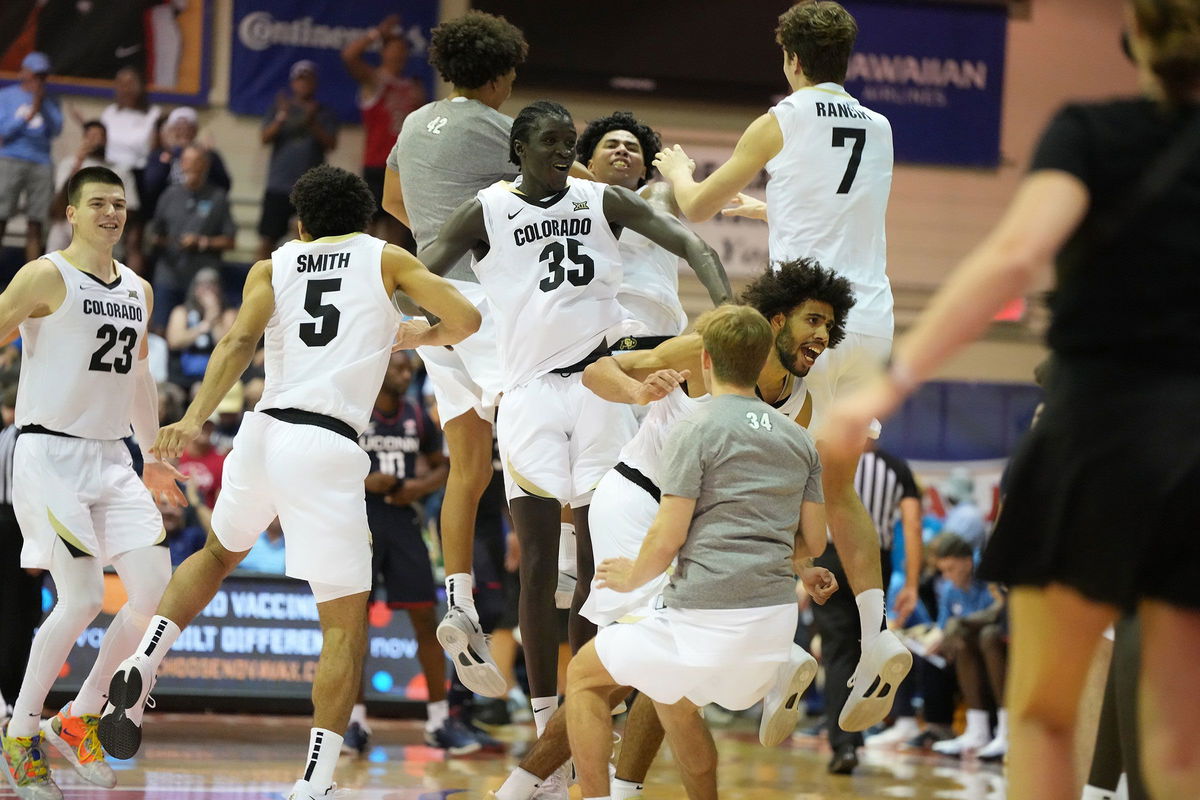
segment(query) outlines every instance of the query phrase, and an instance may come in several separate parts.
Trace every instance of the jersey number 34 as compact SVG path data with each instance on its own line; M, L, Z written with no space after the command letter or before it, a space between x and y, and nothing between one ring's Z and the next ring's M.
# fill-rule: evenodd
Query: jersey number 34
M559 241L552 241L546 245L539 257L539 263L548 262L549 274L538 283L539 289L544 292L552 291L562 285L565 280L578 287L587 286L595 276L595 265L593 259L583 251L581 243L575 239L568 238L565 245ZM575 268L566 269L563 264L564 256Z

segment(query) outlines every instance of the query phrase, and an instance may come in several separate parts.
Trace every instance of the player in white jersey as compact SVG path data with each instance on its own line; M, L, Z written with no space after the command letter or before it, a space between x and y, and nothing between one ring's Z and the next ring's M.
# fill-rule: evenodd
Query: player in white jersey
M187 559L177 570L141 643L113 677L99 735L108 753L127 759L137 751L141 740L140 714L163 657L276 515L287 535L286 574L309 582L316 600L324 640L313 688L314 720L304 774L289 795L297 800L324 796L331 791L333 771L361 676L366 634L366 602L371 584L371 550L363 486L370 460L358 444L382 382L401 317L390 299L400 289L443 318L436 326L406 327L400 345L456 343L479 328L480 315L462 295L403 250L364 233L375 203L363 179L344 170L324 165L308 170L294 186L290 198L299 215L299 241L291 241L251 267L237 319L214 351L200 389L181 421L161 430L152 451L163 458L176 458L250 363L259 340L265 336L266 375L263 395L254 411L246 415L225 465L222 490L212 514L213 532L202 551Z
M630 228L686 259L708 284L722 287L716 301L728 298L728 285L715 252L673 218L657 212L629 189L569 178L577 137L569 113L558 104L542 101L521 110L511 132L512 159L521 165L521 185L499 182L453 212L435 243L420 254L433 272L443 272L473 248L478 258L473 265L494 316L504 376L504 395L498 417L498 437L508 479L510 507L521 544L521 625L538 730L557 705L555 626L553 622L560 510L564 503L574 508L582 586L590 579L591 561L586 526L586 507L595 484L615 462L619 449L635 432L631 409L599 400L582 388L580 373L587 364L606 354L610 337L626 316L616 299L622 274L615 226ZM572 640L577 646L590 637L592 627L573 616ZM573 605L576 610L583 599L577 591Z
M845 567L859 607L862 655L851 680L853 687L837 721L846 731L861 731L882 720L890 709L896 686L911 666L911 656L896 636L883 629L885 603L877 534L853 484L858 461L832 449L823 424L833 404L870 380L890 353L893 326L891 289L885 270L885 215L891 182L893 153L890 123L882 115L864 107L842 87L858 30L854 18L836 1L801 2L780 16L775 38L783 50L783 71L793 93L748 126L729 161L700 183L693 180L691 162L680 147L660 153L654 164L674 186L677 202L690 220L708 219L729 202L736 204L729 212L768 220L771 262L811 257L852 281L858 299L847 324L847 342L813 371L808 380L814 407L813 431L823 463L823 486L835 550ZM766 204L738 194L764 168L769 172ZM906 586L904 603L913 602L915 589Z
M13 458L13 503L24 537L20 566L50 570L59 600L34 639L27 668L3 741L7 777L20 798L50 800L63 797L49 773L43 744L53 744L88 782L110 788L117 782L95 738L109 680L118 664L137 644L171 575L161 517L150 492L177 505L187 504L174 482L181 474L147 455L143 482L136 477L125 441L133 425L139 444L148 448L157 432L157 391L147 365L146 327L154 304L150 285L111 256L127 219L121 178L103 166L79 171L69 182L67 218L73 228L70 246L24 265L0 297L0 340L8 340L18 327L24 347L15 417L20 430ZM52 719L41 723L42 705L72 646L101 609L104 592L103 567L114 565L129 597L108 628L92 670L76 698Z
M708 400L703 383L693 378L701 374L702 336L697 332L671 338L654 349L617 353L585 368L584 386L609 401L651 406L635 437L621 450L619 463L605 475L594 492L589 519L595 563L611 558L635 558L659 508L658 470L660 453L673 425ZM802 426L808 425L812 409L804 379L827 350L837 347L845 337L844 321L855 303L849 281L807 259L780 264L778 270L766 273L746 288L742 299L768 318L776 338L758 378L756 390L759 397ZM664 734L651 701L639 696L631 709L612 787L613 800L624 800L642 792L640 788ZM795 700L816 674L815 661L799 647L765 700L759 740L771 747L790 735L799 717ZM499 800L524 800L568 758L565 721L558 717L497 793ZM581 612L600 626L648 614L666 582L666 573L631 592L593 586ZM811 558L801 576L810 594L821 604L838 587L826 569L811 566Z

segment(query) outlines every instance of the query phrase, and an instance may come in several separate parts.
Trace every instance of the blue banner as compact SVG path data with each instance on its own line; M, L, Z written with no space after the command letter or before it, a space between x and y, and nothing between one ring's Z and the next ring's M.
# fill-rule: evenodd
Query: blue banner
M338 0L234 0L229 109L237 113L263 115L272 106L278 93L288 87L290 66L303 58L317 63L319 73L317 98L345 122L359 122L361 118L357 103L358 88L340 58L341 48L374 28L388 15L398 14L410 49L406 74L424 84L427 97L433 97L433 71L428 62L428 42L432 27L437 24L438 0L377 0L369 3ZM378 45L365 56L378 64Z
M1008 10L1002 6L951 5L844 0L844 5L856 17L860 31L845 86L862 104L887 116L893 125L896 161L902 162L994 167L1000 162L1000 131Z

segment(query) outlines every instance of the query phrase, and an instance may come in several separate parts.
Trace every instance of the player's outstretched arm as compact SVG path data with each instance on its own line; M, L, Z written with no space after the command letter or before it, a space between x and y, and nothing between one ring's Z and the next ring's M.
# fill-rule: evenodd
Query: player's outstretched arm
M702 343L698 334L687 334L669 339L651 350L632 351L602 358L585 368L582 379L584 386L601 398L612 402L630 404L644 404L659 399L683 381L701 374L700 366ZM654 376L668 373L673 384L658 396L651 396L654 384L663 389L667 386L651 380Z
M665 572L685 542L694 512L697 499L663 494L658 512L642 544L636 562L625 558L607 559L595 568L597 586L625 593L637 588Z
M211 416L220 402L250 364L260 340L274 311L275 303L272 281L272 262L268 259L255 263L247 277L243 293L243 302L231 328L219 341L212 352L200 389L180 421L161 429L151 450L159 460L179 457L187 443L199 434L203 422Z
M431 326L408 326L401 346L410 347L429 345L451 345L461 341L478 330L482 320L480 313L449 281L431 272L416 258L406 251L393 245L386 245L383 255L383 270L390 292L401 291L439 319Z
M418 260L432 273L439 276L444 275L467 253L478 243L487 241L487 236L482 205L477 198L472 198L461 205L454 211L442 226L436 239L417 254Z
M642 197L628 189L618 186L608 186L604 194L604 211L608 220L634 230L670 252L685 259L708 291L715 306L732 300L732 292L727 275L715 251L673 216L656 210Z
M765 113L750 124L738 142L730 159L700 183L693 179L694 163L679 145L663 150L655 156L654 165L666 180L672 183L677 203L688 220L698 222L709 220L735 198L783 147L783 134L773 114Z
M61 275L53 263L44 259L37 259L26 264L20 269L0 296L0 340L6 343L13 340L18 325L31 316L44 316L56 310L66 297L66 288Z

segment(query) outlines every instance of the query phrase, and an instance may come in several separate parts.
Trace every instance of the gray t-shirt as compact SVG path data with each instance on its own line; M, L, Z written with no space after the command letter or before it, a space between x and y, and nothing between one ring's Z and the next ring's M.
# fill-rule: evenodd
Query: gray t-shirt
M719 395L676 424L666 442L660 467L660 487L663 494L698 499L686 540L679 553L675 571L663 595L668 607L698 609L756 608L795 602L795 581L791 563L802 501L823 502L820 461L812 438L803 428L759 399L734 395Z
M518 167L509 161L509 137L513 119L475 100L455 99L431 102L406 117L397 141L387 160L387 167L397 172L418 250L433 242L443 224L454 210L481 190L500 180L515 178ZM446 277L477 283L468 254L450 269Z
M156 266L155 285L169 285L181 291L186 289L197 272L204 267L220 268L223 258L222 252L187 250L180 248L179 238L187 233L207 237L234 236L236 232L226 193L208 183L193 191L183 184L173 184L167 188L159 199L152 224L153 233L166 237L166 242Z
M289 193L297 180L309 169L323 163L325 159L325 151L309 125L307 111L294 103L288 103L286 119L273 142L267 173L266 191L277 193ZM337 118L330 109L320 104L315 114L315 124L329 135L336 135L338 128ZM272 124L277 109L273 106L267 111L262 123L263 129Z

